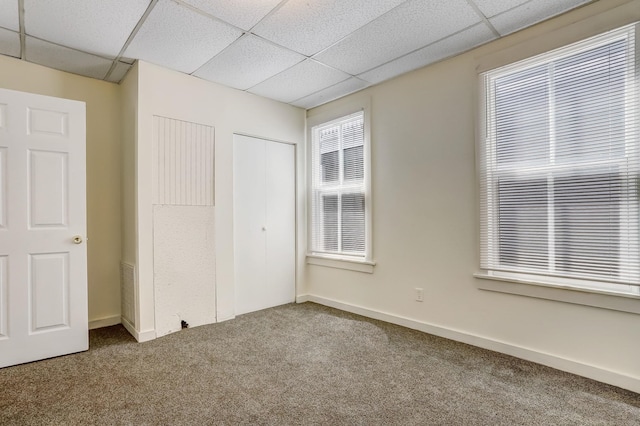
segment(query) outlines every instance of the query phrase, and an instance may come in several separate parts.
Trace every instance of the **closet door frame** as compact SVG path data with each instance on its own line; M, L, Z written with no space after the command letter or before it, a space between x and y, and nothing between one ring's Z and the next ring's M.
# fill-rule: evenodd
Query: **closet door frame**
M240 239L258 233L264 235L265 252L264 259L264 271L268 271L269 261L269 254L266 250L268 234L270 230L267 222L269 218L266 209L261 224L251 220L251 224L255 229L243 229L239 228L241 220L246 220L239 215L251 213L244 211L239 211L236 197L237 177L239 172L236 167L238 149L236 144L246 138L265 142L261 145L256 143L256 147L264 147L262 157L265 177L268 173L267 166L269 151L269 143L288 146L292 146L290 169L292 186L290 190L291 198L290 208L291 228L292 233L291 240L291 293L284 304L296 301L298 280L297 276L298 240L298 218L299 214L298 205L299 197L298 192L298 144L264 137L241 133L234 133L233 137L234 169L233 175L234 179L233 185L234 189L234 269L235 315L246 313L282 304L282 300L269 306L254 303L250 308L246 305L240 309L240 297L246 297L241 294L242 290L247 290L241 288L244 273L238 273L242 260L239 256L250 256L254 249L250 248L248 253L241 254ZM268 197L267 181L257 187L265 188L263 200L265 204ZM254 279L258 280L259 271L249 271L248 276L254 275ZM265 274L262 285L267 286L269 278Z

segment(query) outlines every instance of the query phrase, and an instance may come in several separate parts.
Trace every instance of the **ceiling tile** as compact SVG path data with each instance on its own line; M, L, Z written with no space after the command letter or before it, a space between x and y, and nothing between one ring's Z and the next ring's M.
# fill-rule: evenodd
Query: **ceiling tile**
M352 0L348 1L340 0L290 0L279 9L256 26L253 32L277 43L308 56L312 55L329 46L367 23L392 9L406 0Z
M367 25L335 45L313 58L351 74L359 74L450 35L479 22L481 18L465 0L411 0L389 13Z
M29 35L83 51L113 58L117 56L139 20L144 13L150 2L149 0L76 0L43 1L39 0L24 0L25 14L25 31Z
M112 61L104 58L64 47L30 37L26 37L26 60L52 68L99 79L103 79L112 64Z
M117 61L114 69L106 80L111 82L118 83L121 81L132 66L132 65L123 62Z
M491 23L501 35L506 35L567 11L580 5L590 2L591 0L533 0L502 14L490 19Z
M245 35L194 73L196 76L242 90L245 90L304 60L304 56L271 43L253 35Z
M0 29L0 54L7 55L19 58L20 56L20 38L18 33L1 28Z
M419 50L383 65L372 70L359 75L360 78L372 83L378 83L413 70L465 51L496 38L493 32L483 23L482 23L454 35L439 41Z
M140 59L186 73L192 73L243 34L240 30L215 20L168 0L160 0L154 8L127 49L124 56Z
M511 9L531 0L472 0L486 17L491 17Z
M18 4L18 0L0 0L0 27L1 27L15 31L19 31L19 23Z
M369 83L354 77L310 95L291 103L294 105L303 108L308 109L312 108L355 92L369 86Z
M308 59L300 63L251 88L249 92L288 103L306 96L333 85L348 78L347 74L331 68L312 60Z
M261 0L257 2L254 0L235 0L231 2L204 0L183 0L184 2L231 24L239 27L245 30L249 30L274 8L279 4L281 0Z

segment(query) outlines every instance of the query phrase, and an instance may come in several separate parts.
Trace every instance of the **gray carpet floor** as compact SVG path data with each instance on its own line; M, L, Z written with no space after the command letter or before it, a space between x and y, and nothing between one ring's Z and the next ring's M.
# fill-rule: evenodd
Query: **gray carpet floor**
M189 329L140 345L120 325L90 332L90 351L0 370L0 425L364 425L640 425L640 395L512 357L310 303L287 305L241 316L232 321Z

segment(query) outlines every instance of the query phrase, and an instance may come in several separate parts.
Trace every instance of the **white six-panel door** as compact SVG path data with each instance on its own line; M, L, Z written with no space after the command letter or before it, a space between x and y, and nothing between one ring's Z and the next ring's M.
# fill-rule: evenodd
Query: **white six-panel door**
M85 152L85 104L81 102L0 89L0 367L8 366L66 354L88 349L86 237Z
M293 145L240 135L234 135L234 245L236 314L242 314L295 301L295 150Z

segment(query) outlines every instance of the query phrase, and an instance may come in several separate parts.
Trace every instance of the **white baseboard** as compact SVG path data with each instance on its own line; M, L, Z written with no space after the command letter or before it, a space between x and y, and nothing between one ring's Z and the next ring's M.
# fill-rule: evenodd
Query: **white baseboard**
M95 320L89 321L88 327L90 330L116 325L121 323L121 318L119 314L114 316L110 316Z
M322 297L311 295L301 295L296 298L296 303L312 302L371 318L402 326L449 339L509 355L605 383L636 392L640 394L640 378L632 377L591 365L541 352L531 349L456 330L370 309Z
M140 332L128 321L124 318L121 319L122 324L129 333L140 343L156 339L156 335L155 330L149 330Z
M296 303L304 303L310 301L310 297L307 293L307 295L301 295L296 297Z
M229 315L231 316L218 317L216 320L217 323L228 321L236 318L236 316L234 315Z

